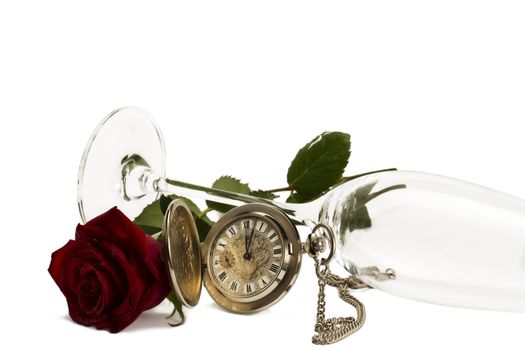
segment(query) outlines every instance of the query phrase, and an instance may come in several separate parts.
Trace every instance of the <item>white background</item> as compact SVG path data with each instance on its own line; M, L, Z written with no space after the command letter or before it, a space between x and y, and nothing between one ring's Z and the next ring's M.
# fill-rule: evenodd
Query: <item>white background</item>
M348 174L392 166L449 175L525 197L524 133L525 99L525 8L520 1L207 1L88 1L15 1L0 2L0 132L2 189L0 275L1 348L20 348L31 343L47 348L172 348L176 349L219 348L267 349L274 347L308 347L313 330L316 288L311 262L305 261L301 276L287 297L271 309L252 316L231 315L216 307L204 291L200 305L187 312L187 324L174 330L165 323L166 306L146 313L137 322L118 335L79 326L68 320L66 302L47 272L51 253L72 237L79 218L76 205L76 175L81 153L92 130L109 111L124 105L138 105L152 112L164 131L168 154L169 176L206 185L222 174L233 174L255 187L270 188L284 186L288 164L301 146L323 130L349 131L353 142ZM451 308L406 300L374 290L358 294L367 305L368 317L364 329L332 348L373 349L522 348L525 315ZM330 293L328 313L349 311Z

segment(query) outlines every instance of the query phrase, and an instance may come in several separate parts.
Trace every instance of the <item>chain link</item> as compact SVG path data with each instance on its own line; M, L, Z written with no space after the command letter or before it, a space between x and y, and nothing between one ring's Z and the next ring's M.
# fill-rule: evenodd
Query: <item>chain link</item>
M368 285L360 279L352 275L345 278L336 275L331 273L327 273L324 277L325 282L329 285L334 287L338 287L343 286L346 288L355 289L369 288L369 285Z
M314 344L321 345L332 344L352 334L361 328L365 322L366 314L364 305L356 298L350 294L349 289L354 289L368 287L365 283L353 275L346 278L340 277L331 273L327 265L321 263L316 256L315 261L316 272L318 277L319 292L318 295L316 323L314 329L316 333L311 339ZM334 317L326 319L325 314L326 309L325 290L326 285L336 287L340 298L351 305L356 309L356 318L352 317Z
M329 269L329 264L334 255L335 249L335 237L333 231L328 225L322 224L317 224L313 229L306 242L306 250L315 262L315 268L318 279L319 290L318 295L316 321L314 329L316 333L312 338L312 342L319 345L332 344L352 334L361 328L365 322L366 314L364 305L356 298L350 294L349 289L356 289L370 287L358 278L352 275L346 278L341 277L331 273ZM354 307L356 311L356 317L338 317L326 318L325 314L326 310L325 289L326 285L334 287L338 289L338 294L341 299ZM320 257L320 253L324 251L326 246L327 240L329 248L328 255L325 259Z

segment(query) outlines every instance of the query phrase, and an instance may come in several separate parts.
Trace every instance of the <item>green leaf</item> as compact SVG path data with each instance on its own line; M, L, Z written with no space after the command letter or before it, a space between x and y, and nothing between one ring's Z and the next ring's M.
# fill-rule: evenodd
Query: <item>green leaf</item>
M298 203L298 198L297 200L296 194L291 194L286 200L287 203Z
M289 203L305 203L310 201L315 198L310 195L305 195L295 192L294 192L287 198L286 202Z
M200 242L204 242L207 236L213 225L213 223L206 217L204 217L208 220L202 219L204 218L197 217L195 220L196 227L198 231L199 237Z
M317 137L300 149L288 169L287 178L288 183L291 188L304 198L312 199L320 195L334 185L340 180L349 159L351 146L350 135L340 132L325 132Z
M145 225L137 225L140 229L148 235L151 236L161 231L162 229L158 227L149 226Z
M359 204L363 203L363 204L367 202L367 200L368 196L374 187L377 183L377 181L374 181L367 184L357 188L355 191L356 202Z
M159 200L160 203L159 204L164 217L167 211L169 206L176 196L169 196L161 195L160 199Z
M242 183L240 180L230 176L222 176L213 183L212 188L237 193L249 195L251 191L247 183ZM228 211L234 207L232 206L219 203L211 201L206 201L208 207L218 211L224 213Z
M363 206L357 208L357 209L354 214L351 218L349 223L350 231L357 229L369 228L372 224L371 221L367 207L363 205Z
M212 188L219 189L231 192L246 194L249 194L251 191L247 183L242 183L239 179L230 176L221 176L213 183Z
M368 228L372 226L372 221L366 204L375 198L391 191L406 188L406 185L402 184L393 185L374 192L372 190L378 181L374 181L361 186L347 196L340 204L340 224L339 231L340 237L344 245L344 242L346 234L355 230Z
M164 213L161 209L160 200L156 200L145 207L141 214L135 218L134 223L138 226L145 232L149 235L156 233L162 230L162 225L164 217Z
M280 196L273 194L275 193L265 191L263 190L255 190L257 191L253 191L249 194L255 197L263 198L264 199L273 200L279 197Z
M184 315L182 307L182 303L176 298L174 292L172 291L168 294L167 298L172 304L174 308L172 312L166 319L170 319L178 313L180 317L180 320L175 323L172 323L168 322L169 325L173 327L179 326L183 324L185 320L185 315Z
M344 243L346 234L357 229L362 229L371 227L372 223L366 204L368 201L369 196L373 188L377 184L377 180L359 187L353 192L348 195L340 205L340 226L339 231L342 242Z

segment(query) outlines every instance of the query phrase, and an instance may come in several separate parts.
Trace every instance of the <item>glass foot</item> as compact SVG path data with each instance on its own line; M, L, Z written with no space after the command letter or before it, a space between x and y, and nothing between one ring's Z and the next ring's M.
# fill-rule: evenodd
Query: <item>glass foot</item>
M163 138L160 130L149 114L140 108L130 107L125 107L112 112L100 123L91 136L85 148L79 168L78 183L78 204L82 221L85 222L115 206L131 219L140 214L145 206L157 199L159 193L139 186L144 179L140 178L134 180L132 187L126 185L126 176L140 167L140 174L148 173L160 177L165 177L165 150Z

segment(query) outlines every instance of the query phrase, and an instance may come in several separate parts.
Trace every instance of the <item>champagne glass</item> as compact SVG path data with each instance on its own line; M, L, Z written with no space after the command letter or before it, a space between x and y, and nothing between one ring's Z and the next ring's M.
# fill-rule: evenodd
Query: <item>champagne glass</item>
M444 176L412 171L394 171L378 172L360 176L335 187L320 197L308 203L285 203L196 185L165 177L165 149L161 132L153 120L143 109L127 107L114 111L99 124L89 141L81 160L78 183L78 201L81 217L84 222L115 206L132 219L142 212L143 208L163 194L175 194L194 199L202 199L236 206L246 203L266 203L281 209L293 219L310 226L323 222L333 228L336 238L336 256L339 263L370 286L403 297L434 303L464 307L525 312L525 201L521 199L484 187Z

